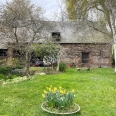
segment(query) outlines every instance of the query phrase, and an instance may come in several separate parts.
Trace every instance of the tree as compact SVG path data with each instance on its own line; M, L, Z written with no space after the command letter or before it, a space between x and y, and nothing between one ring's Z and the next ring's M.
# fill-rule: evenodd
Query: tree
M88 25L101 32L112 38L114 42L114 46L115 62L116 62L116 0L76 0L76 3L71 7L76 7L76 17L78 20L82 20L86 22L87 22ZM104 30L101 28L96 27L95 24L96 22L94 20L94 16L93 19L88 15L93 11L96 10L98 14L97 15L95 14L93 15L97 17L97 21L99 21L106 26L107 30ZM116 64L115 65L115 73L116 71ZM74 0L70 0L70 4L72 1ZM68 10L66 11L70 12L72 11ZM100 24L99 26L104 26ZM102 16L102 21L101 19Z
M50 63L52 67L52 71L54 68L54 63L58 64L57 65L56 71L59 71L59 60L61 48L62 47L58 44L54 43L50 41L47 42L42 44L40 44L36 45L35 50L36 55L42 58L43 60L44 58L44 63L47 63L45 64Z
M69 19L73 21L77 20L77 5L76 4L78 0L65 0L66 6L67 11Z
M30 0L12 0L11 2L7 2L1 13L1 18L0 16L1 22L1 26L0 24L1 29L0 30L1 32L4 36L4 38L8 38L7 42L12 43L12 47L14 47L14 49L19 51L20 52L20 56L22 57L25 63L25 68L26 76L28 77L30 76L29 73L30 64L31 54L33 50L33 44L36 40L37 43L38 41L41 37L41 33L43 29L43 28L47 27L48 23L49 22L44 21L45 19L43 16L44 10L39 6L40 7L36 7L32 4L31 4Z

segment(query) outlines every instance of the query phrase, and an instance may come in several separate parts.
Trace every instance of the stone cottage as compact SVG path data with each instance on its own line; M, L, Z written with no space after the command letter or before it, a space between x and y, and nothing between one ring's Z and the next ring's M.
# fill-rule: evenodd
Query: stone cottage
M48 38L49 39L61 45L62 47L62 53L63 53L60 58L60 62L64 62L68 64L68 66L75 67L86 66L88 65L94 67L111 67L112 65L112 50L111 39L105 35L100 32L97 31L92 28L88 27L85 23L81 22L53 22L54 26L51 30L46 30L48 29L43 30L44 33L42 34L46 34ZM0 59L7 58L8 58L10 54L11 57L12 51L10 47L6 48L2 48L0 45ZM38 41L41 43L46 40L45 39L43 35L42 38Z
M69 66L76 67L85 66L100 67L111 67L112 65L112 50L111 39L102 33L97 31L92 28L88 27L87 25L82 22L76 22L78 23L73 22L73 23L68 22L60 23L62 22L57 22L57 23L53 30L50 32L53 39L62 46L63 50L63 54L60 59L61 62L66 62Z

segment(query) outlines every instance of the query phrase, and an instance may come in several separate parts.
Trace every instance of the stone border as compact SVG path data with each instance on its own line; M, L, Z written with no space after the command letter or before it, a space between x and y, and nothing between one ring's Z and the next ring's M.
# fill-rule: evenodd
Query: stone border
M45 103L42 103L41 107L43 111L44 109L44 111L49 113L52 114L62 115L67 114L74 114L80 111L80 106L78 104L74 103L78 108L77 110L72 112L60 113L52 112L48 110L43 107L46 102L44 102Z

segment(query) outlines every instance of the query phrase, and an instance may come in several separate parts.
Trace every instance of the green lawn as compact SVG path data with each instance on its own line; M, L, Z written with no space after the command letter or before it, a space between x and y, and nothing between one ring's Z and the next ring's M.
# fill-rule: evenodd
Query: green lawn
M8 84L4 86L0 86L0 116L52 116L42 111L40 106L43 101L42 95L41 95L46 88L48 86L52 85L57 87L61 86L69 90L75 89L76 99L75 97L75 102L80 105L81 109L79 113L78 113L73 116L116 116L116 74L114 73L114 69L106 69L101 68L97 69L93 69L90 71L78 71L75 69L68 69L66 73L49 75L37 76L32 80L28 80L21 82L12 84Z

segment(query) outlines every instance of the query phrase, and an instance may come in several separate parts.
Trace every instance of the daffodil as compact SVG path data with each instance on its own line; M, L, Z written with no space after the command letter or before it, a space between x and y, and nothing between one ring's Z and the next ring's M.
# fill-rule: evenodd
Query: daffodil
M72 92L74 93L75 92L73 88Z
M46 95L42 94L42 97L45 98L45 96Z
M46 89L45 91L44 89L44 93L47 93Z
M54 92L58 90L56 89L58 88L54 87Z
M67 107L71 105L69 104L67 104L69 100L70 101L72 102L71 104L73 104L73 101L74 98L76 96L73 94L74 90L73 88L71 91L68 91L60 86L57 88L58 87L53 87L51 84L50 86L45 88L47 89L43 91L42 97L51 104L53 104L52 108L53 107L55 107L55 105L56 105L61 108L62 108L62 104L59 104L59 100ZM74 97L67 97L71 95L74 96Z
M63 90L60 90L60 93L63 94L64 93Z
M49 91L51 91L51 88L49 88Z
M66 90L64 90L63 93L66 94Z

